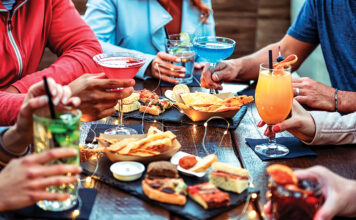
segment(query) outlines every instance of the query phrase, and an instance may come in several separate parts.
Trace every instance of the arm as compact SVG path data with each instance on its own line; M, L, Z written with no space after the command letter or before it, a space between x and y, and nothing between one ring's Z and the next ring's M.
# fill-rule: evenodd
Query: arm
M54 0L52 8L53 12L49 36L48 41L48 45L59 57L56 62L46 69L28 75L13 84L19 92L26 93L29 87L36 82L40 81L44 75L51 77L57 82L64 85L69 83L84 73L94 73L101 72L101 70L95 63L92 58L95 55L102 52L100 45L89 26L85 23L76 10L73 4L70 0Z
M337 145L348 144L356 144L356 112L346 115L342 116L336 112L331 113L327 112L315 111L309 112L313 118L316 125L316 132L314 137L312 141L306 144L315 145L328 145L333 144Z
M17 94L0 91L0 113L1 111L0 118L0 126L6 126L15 124L18 113L23 102L25 97L25 94Z
M117 44L115 34L116 25L117 13L116 7L112 1L108 0L103 0L99 1L95 0L89 0L87 4L87 9L85 13L84 18L94 32L100 43L102 47L104 52L139 52L132 50L128 49L115 45ZM136 75L136 77L143 79L148 78L145 74L146 70L148 70L151 63L156 56L151 54L145 54L146 59L146 63L142 66Z

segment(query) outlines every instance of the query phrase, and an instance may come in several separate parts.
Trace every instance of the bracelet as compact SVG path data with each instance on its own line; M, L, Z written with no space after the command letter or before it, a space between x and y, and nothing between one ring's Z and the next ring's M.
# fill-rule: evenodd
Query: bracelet
M334 97L335 105L335 112L338 112L338 89L335 89Z
M16 157L16 158L25 156L25 155L29 154L31 150L30 146L27 146L27 148L25 152L21 154L16 154L9 151L8 151L3 143L2 138L3 134L9 129L7 129L3 131L2 132L0 135L0 149L6 154L11 157Z

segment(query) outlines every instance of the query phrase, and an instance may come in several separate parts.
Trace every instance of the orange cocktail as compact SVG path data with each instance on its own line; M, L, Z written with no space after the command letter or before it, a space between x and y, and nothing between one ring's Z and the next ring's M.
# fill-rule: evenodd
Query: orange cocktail
M291 110L293 99L293 93L291 75L291 66L280 67L277 69L269 69L266 64L260 64L260 70L259 77L256 89L255 98L256 107L262 120L268 125L268 129L272 132L272 125L279 123L286 119ZM256 145L254 150L258 153L267 157L281 157L286 155L289 153L289 149L285 146L277 143L274 135L270 135L268 143Z
M290 112L293 100L293 94L291 78L290 67L286 69L279 70L277 74L274 72L270 72L269 69L265 68L261 65L260 72L258 82L256 89L255 97L255 101L257 109L262 120L268 124L271 125L279 123L286 119Z

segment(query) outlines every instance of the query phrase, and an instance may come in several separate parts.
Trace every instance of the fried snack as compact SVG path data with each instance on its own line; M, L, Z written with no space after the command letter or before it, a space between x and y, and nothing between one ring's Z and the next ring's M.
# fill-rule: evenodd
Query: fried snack
M206 93L202 92L197 92L195 93L189 93L181 94L181 97L185 105L192 106L202 107L206 107L222 101L220 98L211 94Z
M270 175L274 182L275 182L282 185L291 184L292 184L296 185L298 182L298 180L293 171L290 167L284 165L278 164L273 164L275 165L271 165L266 168L268 174Z
M153 126L150 126L150 127L147 133L148 136L159 133L164 133L162 131L157 128Z

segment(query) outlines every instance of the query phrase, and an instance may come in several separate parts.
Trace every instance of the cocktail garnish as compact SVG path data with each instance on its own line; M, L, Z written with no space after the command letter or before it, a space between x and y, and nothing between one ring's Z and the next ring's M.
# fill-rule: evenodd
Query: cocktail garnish
M276 184L284 185L291 184L296 185L298 182L298 180L294 173L292 169L287 166L279 164L273 164L275 165L271 165L266 168L268 174L270 175L274 182L278 183Z

